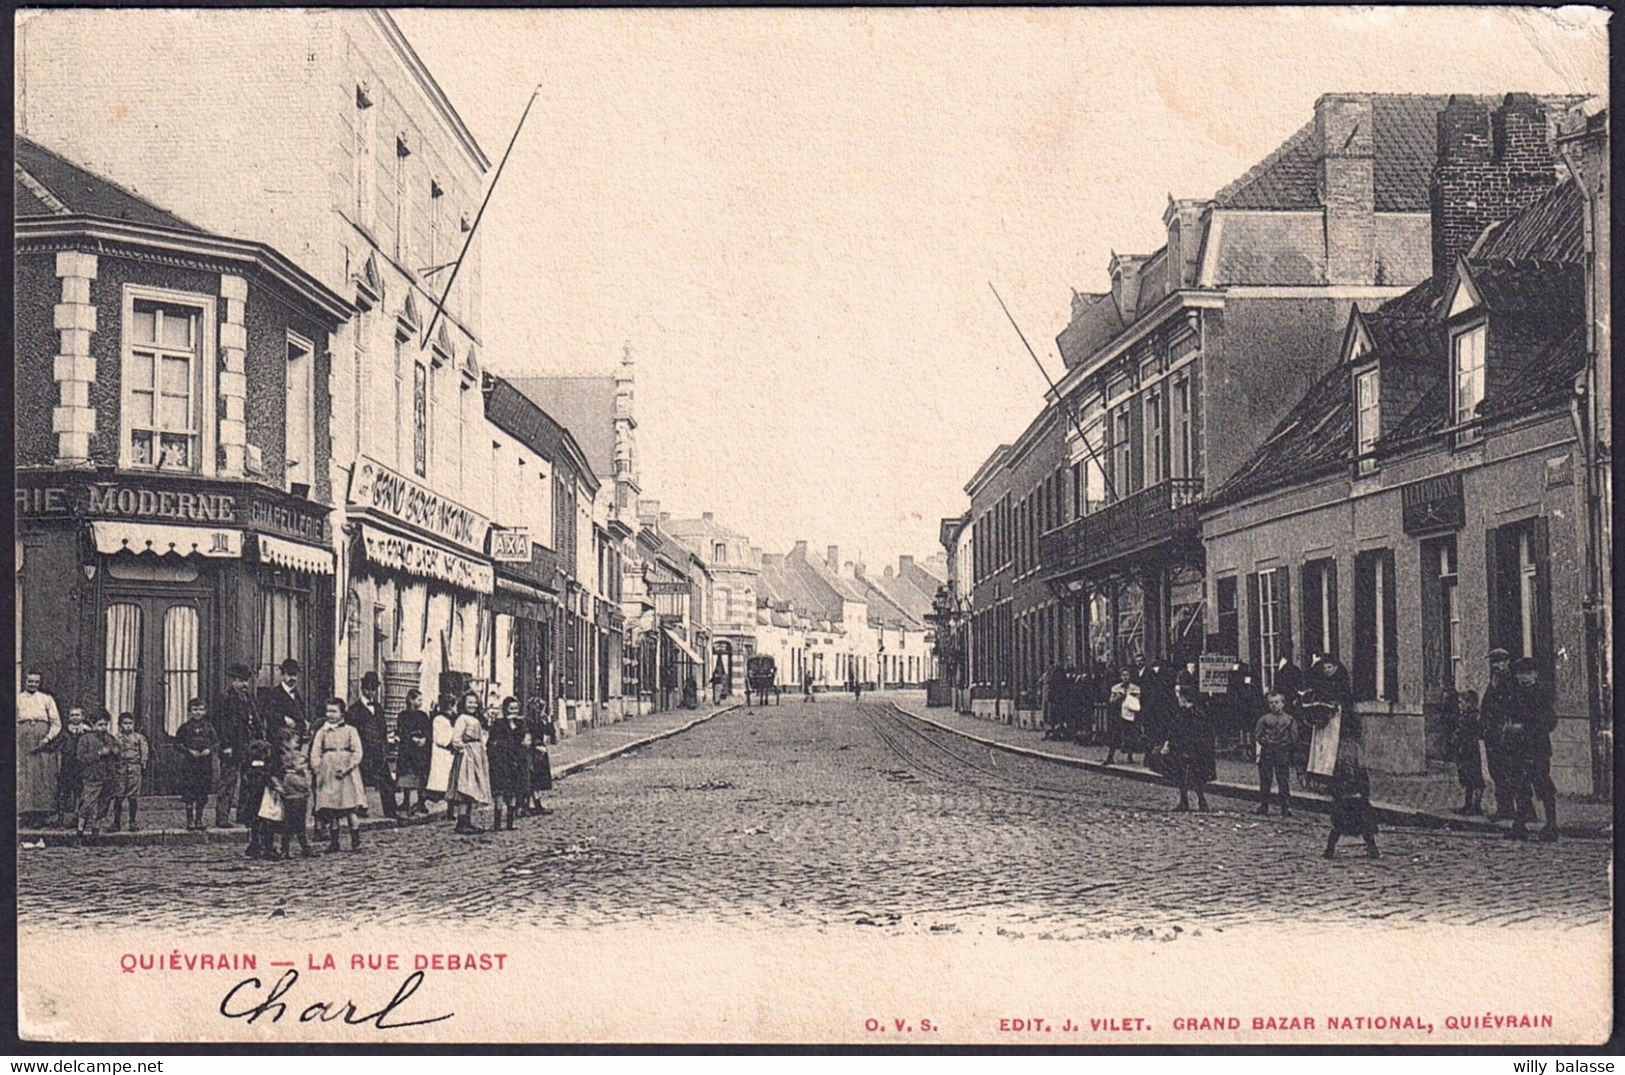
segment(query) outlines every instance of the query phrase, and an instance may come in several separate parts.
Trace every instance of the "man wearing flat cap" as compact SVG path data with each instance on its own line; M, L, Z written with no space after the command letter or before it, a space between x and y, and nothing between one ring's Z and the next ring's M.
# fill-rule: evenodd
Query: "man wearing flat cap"
M1506 649L1494 648L1486 656L1490 669L1490 681L1482 696L1480 710L1486 759L1495 794L1494 820L1512 820L1515 816L1516 782L1513 762L1505 732L1507 727L1518 720L1517 701L1513 689L1515 682L1511 673L1511 656Z
M307 721L305 700L299 690L300 666L296 659L290 657L281 662L279 683L266 693L262 711L267 724L267 735L281 741L293 734L302 742L307 734Z
M216 828L231 828L233 815L237 808L241 768L248 763L247 749L250 742L263 737L264 731L256 711L250 688L252 674L245 664L233 663L227 669L226 676L228 685L214 711L213 720L218 746L215 756Z
M1540 834L1542 840L1557 840L1556 790L1550 774L1552 748L1550 736L1555 727L1555 716L1548 693L1539 682L1538 665L1533 657L1523 657L1514 664L1515 681L1511 687L1516 716L1506 731L1507 748L1516 772L1516 816L1509 838L1526 839L1528 823L1535 818L1533 799L1539 796L1544 810L1545 825Z

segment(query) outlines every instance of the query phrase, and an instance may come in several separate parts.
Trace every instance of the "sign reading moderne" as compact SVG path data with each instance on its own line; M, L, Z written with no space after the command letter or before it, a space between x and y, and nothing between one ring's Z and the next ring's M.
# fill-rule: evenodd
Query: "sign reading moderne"
M357 459L352 477L348 501L351 508L365 509L402 523L483 557L491 524L488 519L413 480L374 460L364 456Z

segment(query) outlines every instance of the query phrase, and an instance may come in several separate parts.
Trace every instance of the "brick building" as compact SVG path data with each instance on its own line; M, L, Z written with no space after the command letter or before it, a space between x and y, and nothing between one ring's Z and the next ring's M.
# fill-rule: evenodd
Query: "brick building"
M1293 642L1300 656L1331 651L1349 665L1369 764L1390 771L1417 772L1445 750L1445 733L1437 708L1444 689L1487 686L1486 651L1493 646L1535 658L1556 700L1553 777L1564 791L1593 791L1599 767L1600 727L1588 708L1582 571L1584 492L1573 405L1587 370L1585 198L1577 181L1564 176L1550 144L1555 117L1534 97L1514 93L1498 103L1452 97L1437 119L1436 164L1430 186L1433 276L1371 311L1352 310L1330 368L1273 429L1259 450L1203 504L1202 524L1209 576L1239 599L1208 611L1208 630L1265 666ZM1309 355L1303 364L1325 368L1319 355Z
M338 559L339 621L331 660L339 693L352 694L363 673L376 670L386 681L385 709L392 713L411 684L434 696L442 673L479 680L492 663L494 577L487 545L493 504L468 502L490 488L478 352L481 268L477 240L469 250L443 315L434 314L450 264L464 247L490 162L393 20L382 10L322 9L299 13L245 10L151 11L135 20L113 11L40 11L17 26L18 125L205 228L272 244L356 310L332 341L331 483L336 501L332 532ZM240 132L226 143L196 132ZM408 503L432 505L433 511L396 510ZM131 62L131 56L162 57L161 62Z
M306 696L324 697L331 689L330 653L335 605L330 523L333 493L328 466L331 342L352 311L346 301L266 245L208 233L28 139L14 140L17 652L19 669L39 670L62 702L132 712L155 748L146 791L172 791L180 760L169 743L193 696L213 700L231 663L246 663L268 687L285 657L307 665Z
M663 529L703 562L713 580L710 621L712 644L707 683L719 667L730 694L744 695L746 663L755 652L756 618L760 572L760 551L751 546L749 539L718 523L712 513L707 512L697 519L669 519Z

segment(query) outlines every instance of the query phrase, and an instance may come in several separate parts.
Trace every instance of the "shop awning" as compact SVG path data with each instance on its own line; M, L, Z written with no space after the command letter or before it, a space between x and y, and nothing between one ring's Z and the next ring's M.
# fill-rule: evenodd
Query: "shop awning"
M204 556L222 558L236 558L242 555L242 531L233 529L177 526L134 522L96 521L91 523L96 550L104 555L121 552Z
M701 656L679 635L669 628L662 628L664 632L674 645L692 661L703 666L705 662Z
M437 580L478 594L491 594L495 588L493 567L489 562L480 562L428 542L394 534L364 523L360 527L364 555L370 562L415 576Z
M334 554L332 550L322 548L262 534L258 536L259 555L262 561L305 573L330 575L334 574Z

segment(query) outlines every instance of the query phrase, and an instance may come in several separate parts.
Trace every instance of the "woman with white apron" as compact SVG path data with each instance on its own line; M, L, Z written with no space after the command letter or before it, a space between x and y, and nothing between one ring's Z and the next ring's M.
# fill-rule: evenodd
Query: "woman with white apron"
M1352 720L1352 704L1347 671L1334 657L1327 656L1321 660L1311 672L1306 682L1306 700L1300 711L1312 727L1306 772L1312 778L1328 783L1334 772L1344 731L1345 720Z

